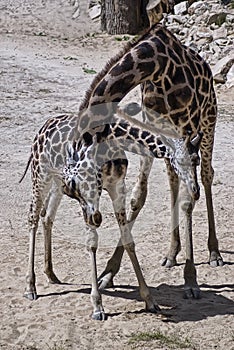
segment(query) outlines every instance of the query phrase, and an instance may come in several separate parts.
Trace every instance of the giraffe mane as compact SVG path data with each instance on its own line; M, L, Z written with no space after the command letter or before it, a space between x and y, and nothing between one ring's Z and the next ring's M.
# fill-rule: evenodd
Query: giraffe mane
M85 109L88 108L88 104L93 91L96 87L97 85L104 77L115 64L132 48L137 45L140 41L144 39L152 29L153 28L157 25L159 26L160 25L156 24L155 25L149 28L148 28L141 33L141 35L137 36L127 43L126 43L122 49L122 50L109 60L100 72L96 75L91 83L90 87L87 89L84 97L81 103L79 108L79 112L80 112Z

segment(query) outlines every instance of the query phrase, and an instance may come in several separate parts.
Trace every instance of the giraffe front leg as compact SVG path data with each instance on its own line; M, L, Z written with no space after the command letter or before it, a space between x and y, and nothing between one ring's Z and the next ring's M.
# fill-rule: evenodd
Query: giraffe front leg
M121 159L116 159L116 162L110 161L106 162L102 169L102 175L104 188L106 189L109 194L113 204L114 209L119 210L119 207L116 209L113 201L115 201L118 195L122 196L125 204L125 191L121 187L121 193L117 194L117 184L120 180L121 184L126 174L128 162L125 158ZM101 290L109 287L113 287L113 278L118 272L120 268L124 250L123 244L120 237L120 239L111 258L108 261L105 269L99 277L99 289ZM122 210L121 206L120 210Z
M140 172L138 178L131 195L130 206L128 214L128 225L130 230L131 230L137 217L145 202L147 194L147 180L153 163L153 159L148 157L141 157L140 164ZM114 252L112 256L109 260L105 269L99 278L100 288L102 289L113 286L113 278L118 272L120 268L124 250L123 244L121 239L120 239ZM106 183L106 188L110 195L113 196L112 192L117 190L113 187L109 187Z
M145 309L150 312L153 313L159 313L160 309L157 303L152 296L149 288L146 283L143 275L136 255L135 248L135 244L129 228L127 223L126 221L126 225L122 224L121 231L121 237L123 244L125 250L126 250L131 261L138 281L139 286L139 290L141 298L145 301Z
M86 245L90 256L91 262L91 277L92 281L91 292L90 298L91 296L91 302L93 306L93 310L92 317L95 320L103 321L107 319L107 317L104 311L104 309L102 305L102 298L100 292L98 288L97 269L96 260L96 254L98 243L98 236L96 230L89 227L87 227L87 236L88 234Z
M29 253L28 268L26 276L26 286L24 294L24 298L25 297L30 300L36 300L37 298L36 285L36 279L34 270L35 252L35 239L37 228L38 227L33 227L30 232L29 243Z
M152 296L143 276L136 254L135 249L135 244L132 237L131 232L131 224L128 223L126 215L125 206L125 200L126 194L124 181L122 178L119 182L114 185L113 184L108 187L108 192L112 200L113 205L115 213L120 228L121 236L121 240L118 242L123 244L123 247L127 252L129 256L139 283L139 291L142 298L145 302L146 306L146 310L150 312L159 312L160 310L156 302Z
M197 282L196 271L194 263L193 247L192 230L192 214L195 203L192 199L187 190L184 186L183 202L181 207L185 215L185 225L186 247L186 261L184 271L184 278L185 282L184 289L184 297L189 298L200 299L200 289Z
M176 265L176 258L181 249L181 245L179 231L179 206L178 202L179 184L179 179L177 175L174 171L168 159L165 159L165 163L166 163L169 182L171 193L171 240L170 247L168 253L164 258L162 262L162 266L164 266L168 268L170 268Z

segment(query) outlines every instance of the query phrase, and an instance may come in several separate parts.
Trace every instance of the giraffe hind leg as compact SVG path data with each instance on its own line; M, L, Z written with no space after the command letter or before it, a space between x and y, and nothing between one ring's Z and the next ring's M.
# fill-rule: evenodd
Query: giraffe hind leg
M200 291L199 287L197 283L196 272L193 255L192 227L192 214L194 206L194 202L189 194L185 185L181 183L183 189L182 194L182 204L181 208L185 216L185 226L186 248L186 261L184 271L184 278L185 282L184 289L184 298L192 298L196 299L200 298ZM181 249L181 245L179 231L179 192L180 182L178 177L175 173L171 165L169 160L165 159L168 174L171 193L171 242L169 251L167 255L163 260L162 265L169 268L176 265L176 258Z
M43 210L41 211L41 215L43 227L44 237L44 266L45 266L44 270L49 282L58 284L61 283L55 274L53 270L52 255L52 232L53 224L57 210L61 201L63 195L60 188L59 184L53 183L45 202L43 206Z
M24 293L24 297L25 297L30 300L35 300L37 299L36 282L36 278L34 268L35 245L35 239L37 228L37 226L35 226L31 228L29 235L29 254L28 267L26 275L26 287Z
M34 267L35 257L35 241L37 229L38 228L39 216L42 205L41 195L37 192L33 195L33 199L32 202L30 206L29 217L29 224L30 228L29 237L29 247L28 266L26 276L26 286L24 294L24 298L25 297L30 300L36 300L37 298L36 283L36 279Z
M116 159L116 162L110 161L106 162L102 169L103 186L109 194L113 203L113 195L116 194L116 185L119 181L125 177L127 171L127 167L128 163L126 159ZM98 279L99 283L99 289L101 290L112 287L114 286L113 279L118 272L120 268L124 250L123 244L121 238L120 238L118 243L113 254L107 263L105 270L101 274Z

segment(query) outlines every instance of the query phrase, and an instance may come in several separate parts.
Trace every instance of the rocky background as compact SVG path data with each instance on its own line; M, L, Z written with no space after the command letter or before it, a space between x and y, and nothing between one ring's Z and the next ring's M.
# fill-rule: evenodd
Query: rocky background
M182 2L174 6L174 14L169 14L165 20L166 26L174 32L185 45L190 46L200 54L211 65L215 82L218 83L224 84L228 87L234 86L234 2L212 0L210 1L195 1L190 6L188 1Z
M215 82L219 84L224 84L228 88L234 86L234 1L226 0L221 0L198 1L191 0L180 2L174 5L172 10L173 14L166 15L163 21L168 28L178 36L178 37L185 45L190 46L200 54L212 67ZM97 21L100 15L100 6L99 1L94 0L89 3L88 10L91 19ZM74 17L79 13L79 3L74 1L75 10ZM171 0L170 4L177 2Z

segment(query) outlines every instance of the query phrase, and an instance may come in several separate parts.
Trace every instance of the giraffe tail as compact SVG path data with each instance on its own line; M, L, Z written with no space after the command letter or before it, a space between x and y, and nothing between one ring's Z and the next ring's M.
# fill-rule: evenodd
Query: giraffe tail
M28 169L33 157L32 152L28 160L27 165L23 174L19 181L20 184L23 180L28 170Z

